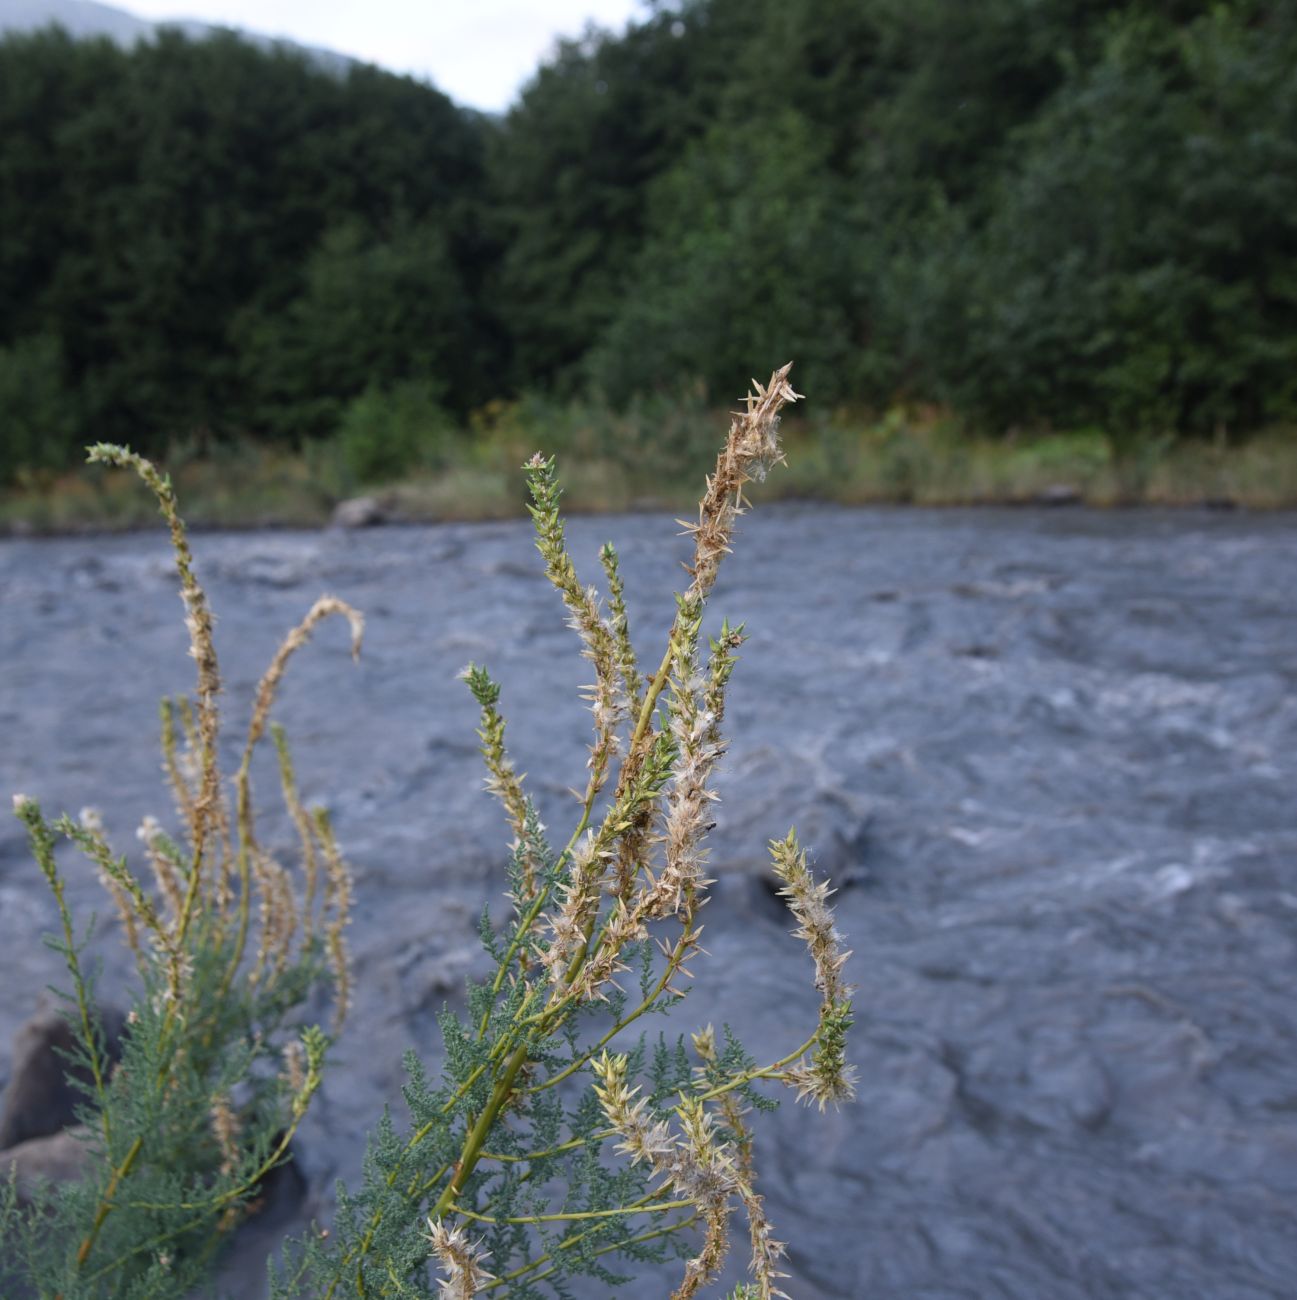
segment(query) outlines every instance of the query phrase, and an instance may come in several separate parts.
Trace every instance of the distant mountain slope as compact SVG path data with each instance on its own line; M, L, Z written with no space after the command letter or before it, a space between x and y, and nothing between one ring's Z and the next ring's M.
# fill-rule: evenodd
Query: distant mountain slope
M79 38L105 36L123 45L149 37L155 27L151 22L118 9L89 0L0 0L0 32L35 30L53 24L63 27L69 34Z
M111 6L90 0L0 0L0 37L9 32L29 32L53 25L60 26L74 37L82 39L105 37L124 47L150 38L162 27L181 31L192 39L199 39L224 29L205 23L180 18L155 23ZM241 29L234 29L240 37L259 47L297 50L324 69L339 74L345 73L355 60L336 52L316 47L305 47L285 39L279 39Z

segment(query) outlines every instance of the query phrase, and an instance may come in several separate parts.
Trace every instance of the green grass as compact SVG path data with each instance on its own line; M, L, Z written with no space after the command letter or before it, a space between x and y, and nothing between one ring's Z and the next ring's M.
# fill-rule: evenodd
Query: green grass
M339 501L359 495L375 496L390 519L413 522L516 517L524 511L516 470L539 445L555 449L573 469L566 495L569 509L589 513L659 508L678 511L690 507L717 416L700 402L645 402L621 414L595 402L560 403L533 398L487 406L453 438L440 429L420 454L418 439L408 439L403 471L369 483L349 466L355 462L340 442L316 444L299 453L237 441L203 453L180 445L167 458L194 526L240 528L323 525ZM1114 439L1098 430L992 438L968 433L942 411L894 409L880 418L842 410L787 422L791 470L753 491L763 500L812 499L847 504L959 505L1032 503L1063 487L1092 506L1232 503L1244 508L1271 509L1297 507L1297 430L1281 427L1236 440ZM124 530L152 523L152 512L124 472L105 474L78 468L61 475L32 476L0 494L0 531L30 533Z

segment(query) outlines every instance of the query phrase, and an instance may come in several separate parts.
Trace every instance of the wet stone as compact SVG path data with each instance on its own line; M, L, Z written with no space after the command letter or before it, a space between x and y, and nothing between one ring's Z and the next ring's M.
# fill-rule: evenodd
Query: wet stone
M73 1069L70 1080L68 1059L77 1044L65 1014L45 1008L22 1025L14 1036L10 1078L0 1102L0 1151L36 1139L53 1135L76 1123L76 1108L85 1104L86 1096L82 1086L91 1080L90 1070L84 1065ZM100 1013L108 1062L118 1059L118 1042L124 1021L121 1012L107 1008Z
M86 1132L80 1128L73 1128L46 1136L31 1138L0 1152L0 1176L7 1177L13 1174L20 1203L27 1204L44 1184L53 1188L59 1184L78 1181L90 1167L91 1155Z
M366 496L340 501L334 509L331 521L334 527L346 529L356 529L376 526L386 522L386 512L381 504L376 498Z

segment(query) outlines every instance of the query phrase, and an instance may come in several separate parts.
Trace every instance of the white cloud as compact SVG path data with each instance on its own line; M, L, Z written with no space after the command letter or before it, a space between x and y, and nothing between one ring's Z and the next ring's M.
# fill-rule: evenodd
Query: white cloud
M618 30L642 9L639 0L540 0L534 4L510 0L281 0L108 0L147 19L192 18L325 47L401 72L426 78L461 103L488 110L504 109L560 36L578 36L589 21Z

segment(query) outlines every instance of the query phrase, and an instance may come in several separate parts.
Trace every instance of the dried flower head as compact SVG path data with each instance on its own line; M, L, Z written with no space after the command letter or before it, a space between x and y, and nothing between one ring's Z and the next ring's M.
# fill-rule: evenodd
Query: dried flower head
M225 1176L232 1174L239 1164L238 1140L240 1132L239 1122L227 1096L218 1093L212 1100L210 1110L212 1131L221 1154L220 1173Z
M205 593L194 574L192 554L170 478L160 473L150 461L123 447L101 442L88 449L88 461L134 469L155 495L161 512L168 523L185 612L185 624L190 634L190 654L197 666L198 729L202 770L200 786L192 808L191 840L195 850L195 884L203 850L220 802L217 744L219 725L216 701L221 689L220 673L212 635L213 621ZM181 921L182 930L188 924L188 912Z
M481 710L478 734L488 773L485 787L500 801L513 834L519 870L519 885L514 902L517 909L522 912L535 896L538 876L543 864L533 811L523 791L522 779L517 773L504 745L505 722L498 708L500 689L483 667L470 662L457 676L468 685Z
M815 882L808 868L806 854L799 846L795 831L791 830L785 840L770 842L774 872L781 883L780 896L784 898L799 924L794 934L806 943L815 966L815 983L822 996L819 1025L810 1063L802 1061L785 1071L784 1080L797 1091L798 1099L812 1100L821 1108L854 1098L856 1071L845 1062L846 1033L853 1022L850 986L843 981L842 972L850 953L845 947L828 900L833 892L826 881Z
M304 1063L304 1050L302 1044L296 1039L285 1044L282 1053L284 1067L282 1078L294 1095L299 1094L305 1088L306 1078Z
M443 1300L471 1300L494 1276L486 1271L481 1262L485 1255L480 1242L471 1242L462 1226L447 1228L441 1220L429 1217L427 1221L427 1235L432 1255L436 1256L442 1271L446 1276L439 1280L439 1294Z
M568 878L559 886L560 906L546 917L550 940L542 959L553 985L562 985L569 965L579 948L586 941L586 927L600 902L600 881L607 855L600 849L598 837L592 830L580 840L571 854Z
M559 508L560 490L553 459L531 458L526 467L532 503L529 507L535 525L536 545L545 562L545 574L556 589L569 613L569 624L583 642L583 656L592 663L596 680L585 690L594 716L595 741L590 750L590 790L596 794L605 782L612 757L618 752L618 728L628 711L628 702L620 671L621 659L616 632L600 611L598 595L593 587L582 587L566 545L565 531Z
M137 829L136 837L145 847L145 852L159 892L166 903L166 910L172 926L176 925L183 910L184 890L181 882L179 856L168 840L158 820L151 815L146 815Z
M627 1082L628 1056L605 1052L591 1064L598 1081L593 1088L609 1124L622 1138L617 1150L629 1156L634 1163L647 1162L675 1193L693 1203L704 1225L704 1238L698 1253L688 1261L682 1281L671 1300L686 1300L718 1273L728 1250L728 1222L733 1197L749 1198L752 1194L745 1188L731 1147L719 1139L713 1116L698 1097L685 1097L675 1111L680 1129L679 1136L673 1135L667 1121L652 1116L646 1100ZM764 1256L774 1259L778 1247L765 1232Z
M763 480L770 467L783 458L778 436L780 409L786 404L800 400L788 381L791 362L774 373L765 387L753 379L753 390L745 398L745 409L734 416L729 433L700 505L698 523L684 525L694 536L695 548L689 597L705 599L712 589L720 563L729 549L736 518L744 511L742 489L749 481Z
M826 880L815 881L809 870L806 853L800 848L795 830L791 830L785 840L770 842L774 873L781 883L778 895L785 899L798 924L793 934L805 942L815 965L815 982L826 1003L835 1004L845 1000L850 990L842 981L842 970L850 955L836 926L834 912L828 900L834 892Z
M335 1029L340 1028L350 1007L350 959L344 932L349 924L352 896L352 874L340 851L327 810L321 806L313 809L313 825L324 858L326 882L325 893L325 947L335 984Z
M593 1088L610 1125L623 1138L617 1150L631 1158L632 1162L647 1161L658 1173L668 1173L677 1148L667 1123L650 1117L646 1100L638 1096L639 1090L630 1088L627 1082L628 1057L623 1054L611 1054L606 1051L592 1062L592 1069L599 1082Z

